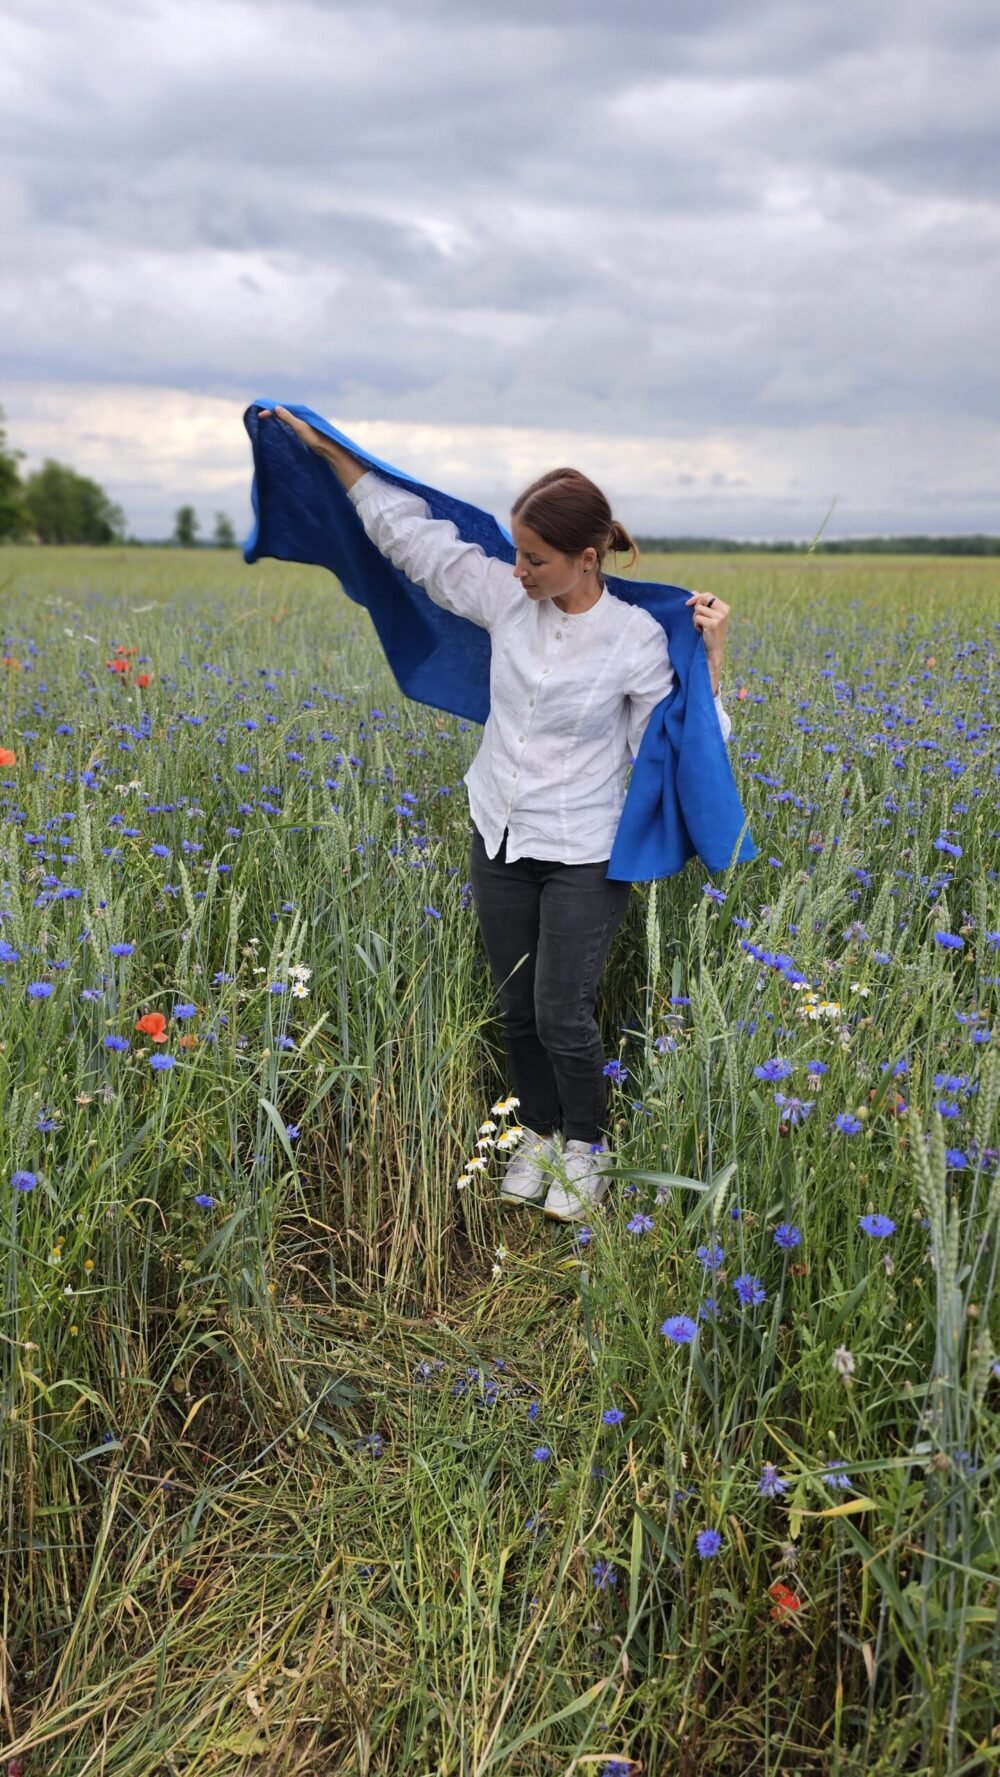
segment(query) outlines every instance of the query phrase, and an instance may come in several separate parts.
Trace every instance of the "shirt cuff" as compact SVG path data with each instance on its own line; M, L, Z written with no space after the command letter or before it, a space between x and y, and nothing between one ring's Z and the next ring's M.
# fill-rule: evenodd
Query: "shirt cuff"
M379 478L373 471L367 470L352 485L345 490L355 507L365 498L367 494L371 494L379 483Z

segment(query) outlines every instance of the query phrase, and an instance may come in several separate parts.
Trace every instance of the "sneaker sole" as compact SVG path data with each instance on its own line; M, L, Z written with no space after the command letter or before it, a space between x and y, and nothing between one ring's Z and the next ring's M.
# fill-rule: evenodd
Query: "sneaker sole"
M551 1209L547 1202L544 1207L544 1213L551 1219L563 1222L574 1221L586 1222L590 1215L600 1208L607 1194L605 1190L600 1196L590 1203L580 1203L579 1209Z
M500 1202L516 1206L537 1206L543 1202L548 1187L544 1187L530 1196L525 1194L515 1193L510 1193L500 1190Z

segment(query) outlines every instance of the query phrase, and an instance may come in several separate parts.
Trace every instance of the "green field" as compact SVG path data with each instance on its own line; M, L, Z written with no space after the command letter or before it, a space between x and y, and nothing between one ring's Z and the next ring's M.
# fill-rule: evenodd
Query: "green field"
M606 974L602 1018L614 1085L618 1185L588 1234L496 1203L501 1154L457 1187L507 1084L467 880L466 770L479 731L399 697L363 615L325 574L211 552L0 550L0 745L18 756L0 771L0 1158L4 1548L0 1755L11 1775L413 1777L982 1773L1000 1769L998 981L1000 974L997 567L987 560L647 558L639 572L717 591L735 606L724 693L735 724L730 751L760 857L712 884L700 866L634 895Z

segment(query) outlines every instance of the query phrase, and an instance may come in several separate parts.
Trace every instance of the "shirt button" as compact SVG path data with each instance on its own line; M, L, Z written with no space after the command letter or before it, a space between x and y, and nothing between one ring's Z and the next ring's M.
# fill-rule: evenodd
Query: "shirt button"
M525 740L524 734L520 734L518 738L519 742L523 743Z
M528 707L532 709L535 705L535 698L529 699Z

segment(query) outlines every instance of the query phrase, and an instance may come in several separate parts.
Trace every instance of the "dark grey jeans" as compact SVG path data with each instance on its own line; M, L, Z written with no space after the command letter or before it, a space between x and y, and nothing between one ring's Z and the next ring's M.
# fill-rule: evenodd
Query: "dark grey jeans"
M542 1136L561 1130L565 1138L597 1143L605 1133L607 1098L603 1047L595 1015L597 987L614 937L625 915L631 885L606 879L607 861L577 865L527 858L506 862L506 832L496 858L489 860L481 834L473 824L470 865L473 898L498 997L512 1090L520 1100L519 1122Z

